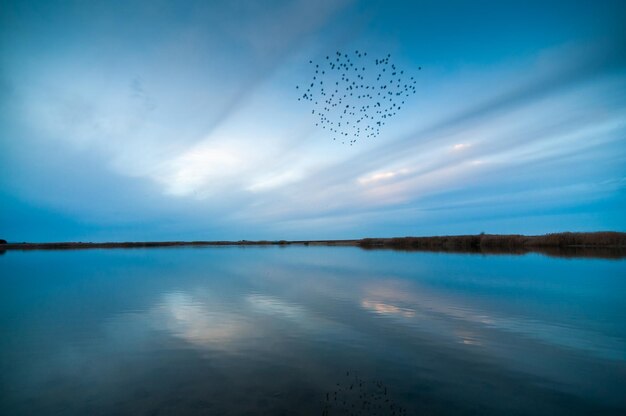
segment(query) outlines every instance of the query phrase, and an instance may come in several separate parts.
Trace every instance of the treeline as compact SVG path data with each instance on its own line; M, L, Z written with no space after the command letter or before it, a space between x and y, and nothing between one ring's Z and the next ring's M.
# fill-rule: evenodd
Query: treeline
M245 240L240 240L236 241L166 241L144 242L60 242L40 243L20 242L0 243L0 250L16 249L21 250L50 249L61 249L116 248L144 248L167 247L206 246L263 246L276 245L280 246L295 245L324 245L333 246L358 245L358 240L308 240L298 241L276 240L259 240L255 241Z
M505 249L509 250L522 249L545 248L588 247L626 247L626 233L614 232L596 232L586 233L564 232L536 236L484 234L474 235L442 236L428 237L369 238L359 240L359 246L365 248L392 248L409 250L413 249L438 250L476 250Z
M381 238L367 238L359 240L302 240L296 241L278 240L270 241L266 240L254 241L245 240L233 241L175 241L153 242L67 242L45 243L0 243L0 251L15 249L21 250L44 249L125 248L175 247L192 246L266 246L271 245L286 246L290 245L357 246L366 249L386 249L443 251L522 254L529 251L537 251L554 253L558 250L579 250L573 255L580 255L580 250L590 249L596 252L600 249L609 250L609 256L623 257L626 252L626 233L613 232L575 233L567 232L536 236L483 234L474 235L419 237Z

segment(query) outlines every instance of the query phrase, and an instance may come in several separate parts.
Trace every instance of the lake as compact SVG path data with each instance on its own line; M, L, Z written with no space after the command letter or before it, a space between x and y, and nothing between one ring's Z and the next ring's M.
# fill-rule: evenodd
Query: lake
M6 251L0 258L0 415L440 415L600 415L626 414L626 259L562 258L539 255L493 255L365 250L356 247L270 246L39 251Z

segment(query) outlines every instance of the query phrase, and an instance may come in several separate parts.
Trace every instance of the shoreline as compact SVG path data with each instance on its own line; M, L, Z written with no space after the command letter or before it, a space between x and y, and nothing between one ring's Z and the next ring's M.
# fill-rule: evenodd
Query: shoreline
M289 245L307 245L340 246L358 246L360 240L302 240L288 241L284 240L274 241L259 240L257 241L241 240L239 241L165 241L143 242L61 242L39 243L24 242L22 243L8 243L0 245L0 250L50 250L102 248L149 248L160 247L223 246L265 246L278 245L282 246Z
M626 233L618 232L597 232L581 233L565 232L531 236L513 234L509 235L491 234L413 237L373 238L334 240L282 240L196 241L113 242L61 242L35 243L29 242L0 244L0 251L15 250L52 250L136 248L175 247L212 247L235 246L288 246L292 245L313 246L353 246L368 250L387 249L409 251L465 252L472 253L497 254L556 251L606 250L618 253L626 250Z

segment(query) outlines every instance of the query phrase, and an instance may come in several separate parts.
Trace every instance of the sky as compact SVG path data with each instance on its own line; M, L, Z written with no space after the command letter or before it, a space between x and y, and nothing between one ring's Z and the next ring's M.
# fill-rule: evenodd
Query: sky
M626 230L626 26L626 5L620 1L298 1L0 1L0 237L10 241L86 241L316 239L485 233L536 234L565 231ZM394 62L415 77L417 92L376 137L347 146L333 141L327 131L317 127L309 105L299 101L296 86L312 78L310 62L339 51L365 50L371 56L391 55Z

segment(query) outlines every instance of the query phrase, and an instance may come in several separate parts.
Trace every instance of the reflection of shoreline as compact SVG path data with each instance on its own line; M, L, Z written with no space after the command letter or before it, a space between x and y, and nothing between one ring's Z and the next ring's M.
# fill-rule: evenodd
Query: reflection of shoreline
M348 240L302 240L288 241L284 240L272 241L265 240L255 241L242 240L238 241L174 241L152 242L66 242L44 243L17 243L1 244L0 250L61 250L65 249L114 248L192 247L257 246L283 246L293 245L316 246L354 246L369 250L378 249L388 249L406 251L422 251L479 254L509 254L520 255L533 252L555 257L577 257L618 259L626 257L626 233L610 232L598 232L594 233L559 233L536 236L512 235L487 235L489 234L428 237L371 238Z
M446 248L442 247L424 248L401 247L385 246L379 246L375 247L360 247L366 250L389 250L409 252L429 252L457 254L499 255L524 255L534 253L544 255L549 257L570 258L587 258L610 259L621 259L626 258L626 247L540 247L518 248L498 248L488 247L466 248Z

